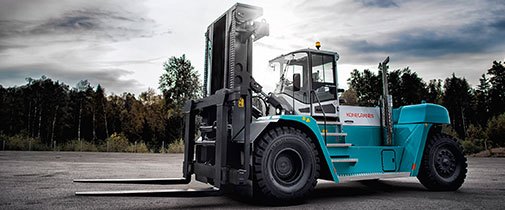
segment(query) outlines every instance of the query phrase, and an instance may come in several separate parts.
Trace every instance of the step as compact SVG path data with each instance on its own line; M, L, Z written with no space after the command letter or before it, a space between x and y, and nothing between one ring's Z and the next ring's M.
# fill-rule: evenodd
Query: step
M386 179L397 178L406 177L410 177L410 172L386 172L382 173L372 173L366 174L368 173L348 175L350 174L339 175L339 182L359 181L364 180L369 180Z
M324 136L325 136L326 133L326 137L327 136L338 136L336 137L343 136L347 136L347 133L327 133L322 132L321 135Z
M332 163L357 163L358 161L358 159L354 158L333 158L331 159Z
M325 145L328 147L338 147L336 148L348 147L352 146L352 144L348 143L329 143Z
M215 128L214 126L201 126L199 127L201 132L206 133L212 132L216 129Z
M215 145L215 141L208 141L199 140L195 141L196 146L197 145L201 145L205 146L210 145Z
M342 125L342 122L332 121L326 121L326 125ZM324 121L317 121L316 123L320 125L324 125Z

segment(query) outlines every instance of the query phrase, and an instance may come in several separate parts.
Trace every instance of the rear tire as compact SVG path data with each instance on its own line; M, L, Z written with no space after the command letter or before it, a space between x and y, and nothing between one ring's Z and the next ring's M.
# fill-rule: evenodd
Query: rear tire
M424 151L419 173L417 177L420 182L427 188L434 191L455 191L461 187L466 177L467 169L467 160L464 156L462 147L455 138L445 134L436 134L429 138Z
M291 127L278 127L267 132L255 143L254 160L254 179L255 197L269 204L281 204L292 203L302 201L305 196L315 188L320 170L318 152L313 142L306 134L299 130Z

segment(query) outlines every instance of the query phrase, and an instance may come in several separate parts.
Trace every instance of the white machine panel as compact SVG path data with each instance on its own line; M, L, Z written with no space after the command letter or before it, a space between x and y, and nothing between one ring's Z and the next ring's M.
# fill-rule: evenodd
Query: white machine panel
M380 107L367 107L351 106L347 106L341 105L339 108L339 113L340 121L345 125L349 125L372 126L380 126L381 122L380 115Z

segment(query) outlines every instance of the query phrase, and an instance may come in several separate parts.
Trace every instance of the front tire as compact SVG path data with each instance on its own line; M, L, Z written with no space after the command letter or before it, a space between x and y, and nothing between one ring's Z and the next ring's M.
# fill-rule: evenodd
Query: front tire
M291 203L301 201L308 193L312 191L317 183L320 169L318 152L314 144L308 136L300 130L290 127L280 127L270 130L263 135L255 145L254 158L254 173L255 197L267 203L278 203L276 204Z
M420 182L427 188L434 191L455 191L461 187L466 177L467 169L467 160L464 156L462 147L455 138L445 134L435 134L429 138L425 148L419 173L417 177Z

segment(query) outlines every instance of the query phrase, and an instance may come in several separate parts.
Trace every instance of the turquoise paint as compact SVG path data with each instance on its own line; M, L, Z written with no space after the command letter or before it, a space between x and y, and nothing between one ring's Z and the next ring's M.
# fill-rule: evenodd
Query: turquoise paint
M326 136L326 142L329 143L342 143L342 140L335 136ZM327 134L328 133L334 133L338 132L337 127L336 125L326 125ZM325 133L322 131L325 130L325 126L321 124L318 124L321 133ZM325 136L322 134L321 134L323 138L323 140Z
M404 148L399 146L354 146L347 148L328 148L330 153L332 157L337 154L346 154L350 158L357 158L359 162L355 163L333 163L336 167L338 176L349 176L361 174L374 173L384 173L382 165L382 151L385 150L394 151L395 157L394 168L396 169L400 168L399 166L400 162L400 158Z
M409 124L395 125L394 128L395 141L399 144L405 147L404 153L401 158L402 163L400 166L400 171L405 172L411 172L411 176L417 176L428 134L432 124L424 123L426 124ZM412 170L412 164L416 164L415 170Z
M380 146L382 141L381 137L381 133L380 126L363 126L347 125L343 125L342 127L342 131L348 135L345 138L345 143L351 143L355 146Z
M423 123L442 124L450 124L449 115L447 109L444 107L436 104L424 103L426 104L421 104L405 106L398 108L393 111L393 122L399 124Z
M400 167L400 171L405 172L411 172L411 176L417 176L420 166L429 131L433 124L450 124L450 120L448 112L446 108L439 105L426 103L426 104L411 105L398 108L393 111L394 131L394 140L395 144L406 147L402 159L402 163ZM416 167L412 170L413 163Z
M324 140L320 132L319 126L317 124L315 119L309 116L289 115L281 115L279 119L280 120L290 121L294 121L306 126L313 132L317 139L322 152L334 181L338 183L339 181L338 177L336 174L335 170L336 170L331 161L331 159L326 146L324 142Z
M327 148L321 132L325 127L317 124L311 116L283 115L279 116L279 120L290 121L294 121L306 126L312 131L318 140L322 152L334 181L339 182L339 176L349 176L389 172L410 172L410 176L417 176L421 162L424 149L429 131L433 124L450 124L449 116L447 111L444 107L433 104L420 104L401 107L393 110L394 134L394 146L381 146L382 142L380 126L363 126L343 125L342 132L348 133L343 142L334 137L327 137L328 143L350 143L354 146L335 148L333 147ZM331 158L354 158L358 159L358 163L332 163ZM336 132L339 127L332 125L327 125L326 129L331 133ZM412 164L416 164L416 168L412 170ZM389 161L394 158L395 161Z
M383 171L388 172L395 172L396 170L396 161L399 161L397 157L396 159L396 153L394 150L386 149L384 150L382 150L382 167Z

